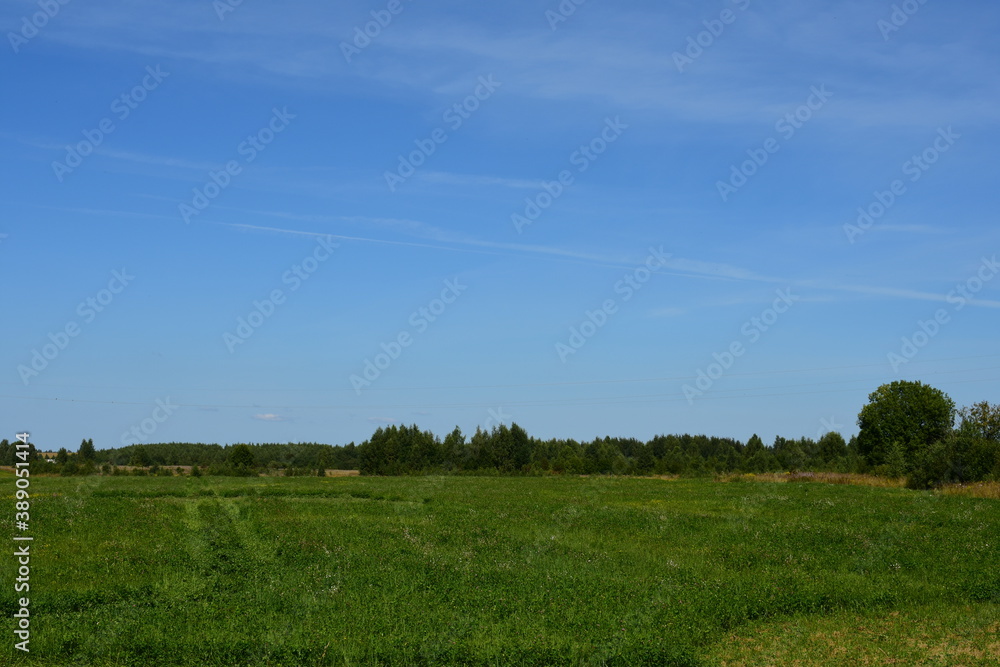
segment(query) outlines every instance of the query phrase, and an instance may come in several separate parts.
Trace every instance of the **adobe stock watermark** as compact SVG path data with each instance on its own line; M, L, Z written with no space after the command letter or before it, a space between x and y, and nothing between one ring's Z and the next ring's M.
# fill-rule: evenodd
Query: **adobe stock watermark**
M201 186L194 188L191 203L181 203L178 208L181 219L188 225L194 217L199 215L232 184L233 178L241 174L244 165L249 165L284 131L297 116L284 107L280 110L274 106L270 120L255 133L247 136L236 148L236 152L242 159L242 165L239 159L232 159L226 162L223 168L218 171L210 171L206 182Z
M233 333L227 331L223 335L223 342L232 355L238 346L249 340L260 327L275 314L278 308L286 303L287 295L283 289L275 288L262 300L254 300L252 309L247 316L237 318L237 323ZM284 272L281 278L282 284L287 285L289 294L298 291L307 280L318 271L321 266L330 259L339 245L333 241L334 236L328 235L318 239L316 245L310 254Z
M122 446L147 443L149 439L158 429L165 422L178 410L179 406L172 404L170 397L155 400L156 406L148 417L121 434L120 442Z
M586 3L588 0L561 0L555 10L551 9L547 10L544 15L552 31L556 31L560 24L565 22L576 13L578 7Z
M505 414L502 407L495 409L488 409L488 418L485 423L484 430L488 431L495 427L514 423L513 422L513 418L510 414Z
M745 344L742 339L735 340L721 353L713 353L714 362L703 369L697 369L695 385L683 384L682 391L689 405L693 405L695 398L700 397L710 390L719 379L734 366L735 362L747 352L748 346L757 343L779 320L781 316L789 311L795 303L801 300L799 296L792 294L791 288L777 290L775 299L770 307L765 309L758 315L745 322L740 329L740 333L748 340Z
M402 13L405 8L402 0L389 0L385 9L371 11L372 20L360 26L355 26L352 40L350 43L343 41L339 45L346 62L351 64L355 56L359 55L381 35L383 30L391 25L395 17ZM412 0L404 0L408 3Z
M836 417L832 416L829 420L825 418L820 418L820 426L817 431L815 438L817 441L823 438L827 434L833 432L839 433L842 428L845 426L836 422Z
M724 32L727 26L733 24L737 19L739 15L731 9L723 9L717 19L707 19L703 21L705 29L687 38L687 45L684 52L675 51L672 55L674 63L680 73L684 73L686 67L690 66L703 54L705 50L711 47ZM751 4L751 0L730 0L741 11L746 11Z
M397 188L416 173L417 169L425 164L428 159L437 152L438 147L446 142L449 138L448 130L442 127L438 127L430 133L427 138L414 140L416 149L405 155L398 155L398 164L395 171L385 171L384 175L389 191L395 193ZM480 109L482 103L490 98L502 84L494 79L494 74L478 77L478 84L472 92L461 101L454 104L443 113L442 120L452 132L458 131L474 112Z
M227 15L233 12L243 4L244 0L213 0L212 5L220 22L224 21Z
M69 345L71 341L82 333L84 325L92 323L100 313L104 312L135 278L124 269L114 271L105 288L100 290L94 295L80 302L75 310L79 319L70 320L57 332L48 334L48 342L37 348L32 348L30 363L18 365L16 370L24 386L29 386L32 379L38 377Z
M84 159L92 154L118 127L112 117L105 117L100 120L93 129L82 130L84 140L73 145L65 146L66 154L63 161L53 161L51 165L55 176L60 183L71 173L83 163ZM149 66L145 68L146 74L138 84L128 91L116 97L110 104L110 111L119 122L125 121L138 107L171 74L161 70L160 64L155 67Z
M57 16L63 7L69 4L71 0L37 0L36 4L40 10L28 16L23 16L19 32L8 32L8 39L14 53L18 54L22 46L26 45L29 41L38 35L42 29L48 25L49 21Z
M774 126L781 139L771 137L764 141L761 148L753 148L746 151L748 158L739 165L731 164L731 172L728 181L717 180L716 187L723 202L727 202L729 198L745 185L782 147L781 140L787 141L792 139L799 130L814 117L815 113L822 109L833 95L823 84L818 87L812 85L808 99L793 111L786 114L777 121Z
M414 343L416 335L422 334L448 310L467 289L468 285L462 285L457 278L446 280L439 296L412 313L408 319L408 323L411 329L404 328L388 343L382 342L380 345L381 351L372 358L366 358L361 373L350 375L349 380L357 396L361 395L363 389L371 386L402 355L403 351Z
M964 282L957 285L946 295L946 302L953 307L951 313L946 309L938 308L929 320L918 320L917 327L911 335L902 338L899 350L887 353L887 359L894 372L898 372L901 367L911 361L941 332L942 328L951 322L952 313L957 313L964 309L984 287L1000 273L1000 265L995 254L992 258L983 257L982 262L976 273Z
M892 11L887 19L880 19L876 25L883 37L884 41L888 42L892 34L898 31L909 22L910 18L918 13L927 0L904 0L901 4L892 4Z
M551 207L575 181L576 177L572 169L561 170L553 182L543 181L541 189L533 196L525 197L525 207L521 213L514 212L511 216L511 220L518 234L523 233L523 229L537 221L545 211ZM604 126L600 133L585 144L580 145L568 158L570 165L576 168L576 174L582 174L607 151L612 144L618 141L629 125L622 123L618 115L614 119L606 118Z
M610 298L603 301L598 309L585 311L583 321L578 325L570 326L567 342L558 341L555 345L555 351L564 365L569 357L574 355L607 324L610 318L619 312L620 303L614 298ZM613 285L614 293L621 295L621 303L628 303L649 281L656 272L666 267L671 254L665 253L662 246L658 249L650 246L649 253L643 264L626 274Z
M13 494L15 515L13 524L22 534L13 537L17 550L13 552L18 565L14 582L14 593L30 593L31 560L30 543L34 540L34 536L26 534L31 524L31 504L29 458L31 448L29 432L16 433L15 450L12 455L15 471L15 490ZM22 597L17 600L17 611L11 615L16 621L13 632L20 641L14 643L15 649L30 653L31 621L30 598Z
M853 244L882 218L907 191L907 184L901 179L895 179L889 185L886 191L874 191L874 200L867 205L857 208L858 216L854 223L845 223L843 228L849 242ZM939 161L941 155L949 151L961 137L951 126L947 128L938 128L938 135L932 143L920 153L914 155L901 166L903 176L908 176L911 183L916 182Z

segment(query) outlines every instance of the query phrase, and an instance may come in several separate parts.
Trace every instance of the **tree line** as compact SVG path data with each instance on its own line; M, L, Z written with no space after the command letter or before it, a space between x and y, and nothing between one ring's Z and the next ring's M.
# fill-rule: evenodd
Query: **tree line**
M856 442L847 443L839 433L830 432L817 441L809 438L792 440L778 437L770 448L755 434L745 444L735 439L686 434L657 436L646 442L632 438L605 437L582 442L571 439L542 440L531 437L518 424L494 426L490 431L479 429L468 438L457 428L442 440L429 431L421 431L416 425L380 428L359 449L359 468L362 474L386 475L441 473L492 474L537 474L696 475L738 471L763 472L780 470L857 471L863 468L863 461L857 451Z
M559 439L541 440L529 436L519 425L500 425L487 432L479 428L469 439L457 428L443 439L414 426L380 428L358 448L360 473L370 475L446 473L493 474L529 474L704 475L721 473L799 471L861 473L905 478L911 488L928 488L950 483L965 483L991 479L1000 480L1000 407L984 401L958 411L948 395L920 382L899 381L881 386L872 394L858 416L859 434L847 442L839 433L829 432L816 440L809 438L789 439L779 436L768 446L755 433L745 444L735 439L693 435L661 435L645 442L630 438L605 437L586 442Z
M71 475L85 475L100 472L107 474L173 474L179 466L192 467L193 474L223 475L239 475L265 473L292 475L319 474L328 469L358 470L358 448L353 442L342 447L316 443L262 444L242 443L227 445L176 442L151 444L138 444L96 451L92 439L84 439L76 453L61 447L51 462L42 459L34 445L29 443L29 460L32 473ZM16 446L6 440L0 440L0 465L13 466Z
M458 474L522 475L545 474L676 475L698 476L724 473L798 471L860 473L907 478L908 486L922 488L1000 478L1000 407L984 401L959 410L944 392L919 382L898 381L878 387L858 415L859 434L846 441L839 433L829 432L818 439L778 437L768 446L755 434L746 441L702 435L659 435L647 441L630 438L603 437L588 441L534 438L517 424L496 426L467 436L458 428L442 438L415 425L380 427L362 445L333 446L319 443L230 445L182 443L141 444L96 451L92 440L84 440L76 454L60 448L54 463L42 462L32 444L28 449L33 472L75 474L139 472L169 474L179 466L193 466L192 475L323 474L326 469L358 470L367 475ZM0 465L13 465L16 447L4 439L0 444Z

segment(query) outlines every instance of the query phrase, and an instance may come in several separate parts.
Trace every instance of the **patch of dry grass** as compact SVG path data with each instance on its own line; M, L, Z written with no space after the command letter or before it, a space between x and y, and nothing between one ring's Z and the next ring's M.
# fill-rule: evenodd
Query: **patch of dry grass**
M715 481L728 482L757 481L762 482L814 482L830 484L841 484L887 488L903 488L905 484L905 478L890 478L852 473L815 472L794 472L792 473L737 473L717 476Z
M995 499L1000 499L1000 482L980 482L976 483L963 485L959 484L953 485L948 485L940 489L939 493L946 495L958 495L982 498Z
M325 476L330 477L349 477L360 476L360 472L357 470L339 470L327 469L325 472Z
M851 473L809 472L797 472L793 473L735 473L716 475L715 482L768 482L775 483L798 482L810 482L891 488L905 488L905 478L890 478ZM977 482L979 483L946 485L936 492L945 495L955 495L991 499L1000 499L1000 482Z

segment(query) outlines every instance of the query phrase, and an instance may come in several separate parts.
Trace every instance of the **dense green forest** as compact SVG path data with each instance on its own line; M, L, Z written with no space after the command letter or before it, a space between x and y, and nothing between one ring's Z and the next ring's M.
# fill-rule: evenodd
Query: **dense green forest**
M560 439L542 440L530 437L522 427L499 425L490 431L478 430L468 439L457 429L443 439L413 426L380 428L359 450L360 469L363 474L386 475L435 472L504 474L543 473L639 475L664 474L702 474L733 471L818 470L854 471L863 468L863 460L838 433L829 433L818 442L805 438L790 440L779 437L770 448L755 435L745 444L734 439L694 435L662 435L645 442L636 439L606 437L587 442Z
M353 442L343 447L312 443L268 444L239 444L223 446L217 444L173 443L148 444L96 450L92 440L84 440L76 453L61 448L53 462L42 460L34 445L29 443L24 459L32 463L32 472L70 475L117 472L125 473L126 469L139 468L144 472L172 474L178 466L193 466L197 468L196 473L223 475L282 471L285 475L312 474L325 469L358 470L358 449ZM0 439L0 465L11 466L18 460L16 444Z
M755 434L745 443L733 439L695 435L659 435L648 441L607 437L581 443L574 440L539 440L531 437L518 425L494 427L490 432L479 430L468 439L457 429L443 439L415 426L381 428L359 448L359 467L362 474L385 475L440 473L542 474L549 473L637 475L701 475L722 473L796 471L864 473L893 477L907 477L911 487L920 488L1000 478L1000 407L983 403L958 411L943 394L923 385L916 384L884 390L859 416L861 432L847 443L839 433L829 432L817 440L809 438L789 439L778 436L769 447ZM960 424L952 426L957 415Z
M178 443L135 445L117 449L95 450L92 440L85 440L76 454L61 449L54 463L37 460L31 470L61 474L124 473L126 465L131 472L173 474L178 466L195 466L192 474L239 475L270 474L320 474L327 469L358 470L365 475L456 474L522 475L526 474L705 475L736 472L823 471L907 477L911 487L919 488L1000 478L1000 406L983 402L958 410L946 393L918 382L892 382L873 392L858 416L859 434L848 442L837 432L829 432L818 439L777 437L769 446L755 434L746 441L702 435L659 435L647 441L630 438L603 437L590 441L534 438L518 425L501 425L466 436L458 428L442 438L415 425L380 428L362 445L333 446L322 444L243 444L229 445ZM15 445L0 440L0 464L13 465ZM32 446L28 459L38 458Z

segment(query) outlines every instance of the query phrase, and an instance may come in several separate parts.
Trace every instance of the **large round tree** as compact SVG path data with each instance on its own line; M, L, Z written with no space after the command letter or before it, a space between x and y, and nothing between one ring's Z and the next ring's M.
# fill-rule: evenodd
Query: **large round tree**
M955 403L943 392L920 382L896 381L882 386L869 395L869 402L861 411L858 418L859 433L857 441L860 453L873 465L887 464L894 448L898 448L896 455L902 454L908 470L928 445L942 440L948 436L954 423Z

